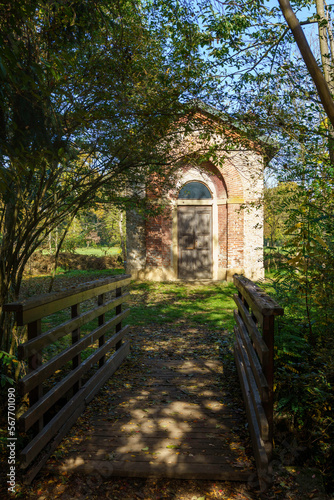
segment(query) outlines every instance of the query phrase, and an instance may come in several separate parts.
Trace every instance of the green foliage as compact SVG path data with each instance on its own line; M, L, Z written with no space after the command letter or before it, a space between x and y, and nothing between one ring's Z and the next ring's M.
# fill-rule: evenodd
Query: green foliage
M334 403L334 377L333 362L334 346L333 315L334 311L333 292L334 277L333 268L333 235L334 225L332 197L327 188L330 180L315 176L306 186L300 186L295 190L290 208L285 214L285 228L288 238L280 250L281 258L272 285L276 292L276 298L285 309L285 317L280 322L276 338L276 388L277 410L285 415L289 415L301 438L314 453L316 463L325 472L331 474L330 464L332 460L333 452L334 420L332 410Z
M13 377L9 375L12 371L13 370L13 366L18 363L16 356L10 354L3 351L0 351L0 384L1 388L2 388L8 385L15 385L15 382Z
M306 186L299 186L292 196L290 209L284 213L287 239L280 251L281 255L276 272L271 284L276 292L276 298L285 310L285 317L280 321L276 339L276 357L275 362L277 411L290 418L301 440L311 449L316 463L330 477L333 452L334 421L332 409L334 404L334 373L333 364L334 344L333 315L334 311L333 292L334 277L333 268L333 237L334 225L332 198L327 189L329 179L324 180L320 177L316 177Z
M96 211L96 202L113 203L115 207L142 205L144 210L150 210L140 194L129 195L129 186L134 189L151 186L162 191L169 186L168 177L182 154L174 148L179 136L173 125L188 113L183 102L200 96L208 84L206 64L200 49L201 37L200 30L187 10L176 1L147 2L143 1L77 0L72 2L16 0L0 4L0 231L2 235L0 246L0 303L17 299L24 270L31 255L43 242L49 245L48 236L53 232L59 249L64 240L70 251L83 243L118 239L109 217L105 221L105 235L99 235L96 229L80 233L80 210L85 209L87 214ZM5 318L0 315L0 345L8 352L12 337Z
M283 416L288 417L297 433L299 441L305 444L314 457L316 465L320 467L323 473L331 475L331 467L333 452L334 419L333 414L334 397L333 390L334 371L332 349L327 348L314 351L305 337L303 332L304 326L286 306L284 319L280 321L278 331L276 335L275 370L276 411Z
M270 247L281 246L287 239L285 224L292 201L294 192L297 188L297 184L293 182L280 182L277 186L270 188L265 188L264 191L263 201L264 215L264 238L270 241Z

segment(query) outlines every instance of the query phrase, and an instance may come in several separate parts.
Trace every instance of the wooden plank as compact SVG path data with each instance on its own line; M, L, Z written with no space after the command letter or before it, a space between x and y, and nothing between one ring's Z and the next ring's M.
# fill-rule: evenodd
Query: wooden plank
M267 362L263 364L263 371L265 375L268 382L269 390L269 396L268 400L264 404L264 409L268 419L271 439L272 439L273 435L273 395L274 373L274 317L265 317L263 325L263 336L264 340L268 346L269 352L270 353Z
M234 317L237 324L239 333L241 337L242 346L243 345L247 352L248 359L250 363L251 369L254 376L261 399L262 402L269 400L269 387L267 381L265 377L260 363L257 357L254 349L250 341L248 333L245 326L237 312L238 311L234 311Z
M224 429L224 422L234 421L240 426L245 419L244 415L237 414L232 412L228 413L221 413L217 415L213 413L207 414L203 413L202 418L193 417L192 415L187 415L183 421L182 421L185 427L191 424L191 428L197 432L196 429L208 429L208 430L217 425L223 425L219 429ZM175 416L172 411L162 414L151 412L139 413L141 423L151 419L162 425L168 425L168 423L172 422ZM115 413L104 419L104 424L106 428L110 425L118 422L122 422L125 414L125 410L123 407L123 411L116 411ZM103 426L100 422L92 421L92 424L98 427ZM181 414L176 415L180 418ZM131 412L131 409L127 410Z
M61 467L61 472L70 471L83 472L91 474L99 472L104 477L110 477L114 476L121 477L156 477L180 479L190 480L191 479L210 480L233 481L248 481L250 473L249 470L245 471L238 470L226 464L219 465L190 464L170 464L140 463L109 461L103 461L93 460L85 461L78 456L78 460L70 462Z
M203 409L194 408L190 406L185 406L181 408L176 406L176 404L171 408L169 404L163 405L165 406L160 405L152 406L147 405L147 408L140 408L136 409L136 414L141 418L152 417L156 415L168 417L173 417L176 415L185 419L189 418L201 420L208 419L210 416L219 418L226 415L226 418L233 418L234 415L232 411L225 410L220 412L211 410L205 407L206 412L208 413L204 414Z
M179 378L172 381L165 381L162 379L155 378L151 380L145 380L145 386L140 391L139 397L145 397L145 394L148 394L148 390L152 394L163 394L164 391L168 391L168 393L191 398L197 397L201 400L205 399L225 396L229 396L230 393L220 388L220 385L211 380L201 381L181 381ZM131 392L124 391L124 397L131 396Z
M251 315L246 308L236 293L233 297L236 304L238 308L239 313L243 320L246 326L260 360L262 364L268 361L269 352L268 348L261 335Z
M268 441L269 437L269 427L268 423L262 404L261 398L259 393L257 387L248 356L239 333L235 326L235 331L236 339L238 346L238 353L242 361L245 373L247 378L249 389L250 395L252 399L253 405L256 415L261 437L264 441Z
M146 436L153 435L158 438L163 437L175 438L182 437L186 434L195 439L199 437L222 436L229 435L230 431L236 429L240 423L240 419L239 421L234 418L225 419L221 421L219 416L219 425L216 419L210 419L213 423L207 421L203 422L184 421L180 422L166 418L150 418L146 417L142 422L135 421L135 423L127 422L121 420L111 423L107 418L96 422L92 421L94 432L94 437L103 436L104 438L122 436L127 435L127 433L133 434L134 430L140 436Z
M24 449L21 453L22 461L22 468L26 468L63 425L70 418L73 413L77 413L77 405L81 408L81 412L86 404L90 401L109 377L112 372L116 370L123 359L125 354L129 352L129 343L127 342L109 358L107 362L100 370L99 378L95 375L87 382L55 416L44 428ZM94 384L98 384L98 388L92 389L92 380Z
M122 294L122 290L121 288L117 288L116 291L116 297L120 297ZM122 310L122 306L121 304L116 307L116 314L120 314ZM122 324L120 321L120 323L116 325L116 332L120 331L122 328ZM120 340L116 345L116 350L117 350L121 347L122 343L122 339L120 339Z
M270 297L266 292L257 285L247 278L243 276L234 275L233 280L235 286L241 293L248 303L256 317L262 325L263 321L263 316L276 316L285 314L283 308L279 306L277 302Z
M84 403L81 403L75 410L67 419L65 423L61 428L56 436L52 440L43 450L39 455L37 462L32 465L26 472L23 477L23 483L29 485L33 480L38 473L46 463L50 457L54 452L64 437L69 431L85 408Z
M84 390L82 387L71 399L42 430L22 451L20 455L21 459L21 468L25 469L47 444L62 426L66 422L71 418L72 414L75 414L80 408L80 414L84 408L83 396Z
M32 373L42 365L42 355L40 351L36 351L28 357L28 373ZM40 319L28 324L27 331L28 336L28 340L31 340L37 338L41 335L41 320ZM29 392L29 404L33 405L39 401L42 397L43 393L43 388L41 384L37 385L36 383L35 387L31 388ZM40 417L33 430L36 435L43 427L43 418Z
M268 459L263 440L261 437L253 404L243 363L238 352L237 344L235 342L234 349L234 354L235 360L243 395L249 426L253 449L254 455L256 462L258 474L261 477L268 475Z
M116 283L118 287L120 286L124 287L129 283L128 279L132 279L130 274L123 275L98 279L88 282L76 284L63 290L35 296L29 298L23 301L10 303L4 305L6 311L11 311L16 312L28 310L58 299L73 295L75 293L80 293L89 290L94 290L106 285ZM96 296L100 293L97 289L92 296Z
M161 362L160 359L158 363L152 359L148 359L146 363L148 367L149 366L155 367L156 366L164 366L168 369L176 369L174 368L185 370L194 370L194 372L200 372L204 370L213 374L215 374L218 370L222 370L222 363L218 360L205 360L201 359L189 360L190 359L184 360L168 360L167 364Z
M226 435L221 437L217 435L210 437L203 435L197 438L193 437L192 433L185 435L179 439L164 436L160 438L153 436L143 435L137 434L123 437L117 436L107 436L109 437L98 436L94 433L89 441L85 442L82 448L88 452L95 449L112 450L116 453L129 454L128 460L134 454L143 457L147 456L142 448L147 448L148 453L152 454L158 451L163 454L170 452L174 454L178 453L181 455L185 452L189 452L195 455L200 455L205 456L205 454L236 459L238 455L231 450L228 440L226 439ZM79 454L81 451L81 446L78 446ZM172 449L168 449L169 445Z
M103 293L109 292L117 288L127 286L131 281L130 275L124 275L124 278L97 280L89 284L79 285L75 286L75 294L72 288L63 292L56 292L52 294L47 294L32 298L22 302L3 305L5 311L14 311L16 314L17 325L22 326L37 319L45 317L65 308L70 307L75 304L83 302Z
M98 317L98 325L101 326L105 323L105 312ZM103 306L103 305L105 301L105 294L102 294L98 296L98 305ZM104 344L105 340L105 337L104 332L99 338L99 347L100 347ZM102 366L105 362L105 356L103 356L99 361L99 367L101 368ZM116 309L116 316L118 315Z
M133 464L138 463L147 464L153 461L155 465L160 464L165 464L169 467L169 464L179 465L184 464L192 464L213 465L214 467L217 465L224 466L229 469L233 469L232 462L237 460L237 455L231 454L231 450L227 447L222 449L220 455L211 454L214 450L209 449L203 451L190 448L189 453L183 454L175 449L163 449L157 439L154 451L145 453L136 451L130 452L121 452L116 448L110 448L109 443L97 442L95 447L94 445L95 441L90 443L84 452L80 450L76 453L71 453L67 459L67 463L78 456L86 461L92 460L108 460L109 456L111 462L128 462ZM239 464L241 470L249 467ZM143 447L143 443L139 446Z
M119 332L109 339L104 345L83 361L79 367L72 371L41 398L26 412L20 417L20 424L26 432L35 421L39 418L69 390L92 366L118 342L120 338L124 336L129 327L127 325Z
M194 399L176 400L173 396L182 392L171 383L167 388L174 392L171 399L166 405L158 398L152 406L157 390L154 386L151 391L146 386L134 383L132 389L132 399L129 388L119 399L115 393L115 400L111 402L110 412L92 417L89 423L89 434L82 442L71 445L71 455L62 458L58 470L84 471L91 473L98 472L103 476L111 475L137 477L141 475L145 477L156 476L167 477L236 480L247 480L254 470L247 457L236 445L238 427L245 424L234 415L226 417L226 407L220 401L222 396L217 392L217 400L206 398L198 404L192 403ZM161 360L149 360L153 371L158 372L165 376L164 364L169 369L169 361ZM172 395L162 388L167 400ZM146 400L137 400L142 391ZM179 361L176 366L184 366L184 361ZM183 377L187 381L187 371ZM187 360L186 365L188 371L189 365ZM178 373L178 381L182 380ZM197 362L192 362L193 368Z
M85 401L86 405L92 400L100 388L111 376L118 368L122 362L128 355L130 351L130 341L126 341L107 361L100 370L103 370L103 375L100 380L97 373L87 382L86 386L87 390L87 394L85 397ZM114 337L116 338L120 332L118 332ZM125 330L129 327L125 327L121 330Z
M224 466L230 469L234 469L225 455L211 455L208 453L198 453L195 449L189 456L188 454L182 455L176 455L175 450L164 450L154 453L146 455L134 452L135 456L129 452L130 453L119 453L117 450L111 453L103 453L103 450L91 447L85 452L80 452L80 458L87 460L95 459L100 460L106 459L107 455L115 456L115 461L124 463L127 462L134 464L138 463L147 464L153 461L155 465L160 464L172 464L176 465L185 464L197 464L218 466ZM234 457L230 457L230 462L237 459L235 455ZM224 452L228 454L229 450L225 448ZM246 468L240 464L241 469Z
M97 328L80 339L80 341L74 345L69 347L40 367L23 378L19 382L19 390L20 394L25 394L32 388L54 374L56 370L60 369L64 364L72 359L74 355L82 351L96 341L100 335L111 330L119 320L119 318L115 317L109 320L103 325ZM130 309L127 309L121 314L121 318L124 319L129 315Z
M163 385L161 386L151 386L152 390L149 394L138 387L134 386L134 390L137 390L138 394L134 400L132 392L127 391L123 393L124 401L129 397L127 405L138 403L142 404L146 401L152 402L153 401L159 401L160 405L166 404L172 400L178 400L187 402L191 405L199 405L203 407L211 408L218 408L218 404L220 404L221 412L226 410L229 414L232 410L226 404L220 403L215 404L215 401L220 400L227 395L227 402L231 401L230 394L218 391L215 393L208 391L209 394L204 393L188 392L180 388L180 389L174 386Z
M37 338L18 346L18 355L20 360L24 360L31 354L54 342L60 338L70 333L74 330L79 328L115 307L119 305L119 303L125 300L131 294L126 293L121 297L107 301L104 305L95 307L91 310L81 314L77 318L71 319L49 330Z
M72 368L74 369L78 367L81 363L81 350L73 356L72 361ZM80 339L80 328L75 328L72 332L72 345L78 343ZM75 305L71 307L71 317L74 318L79 316L80 314L80 304L75 304ZM79 379L73 386L72 390L74 395L80 389L81 385L81 379Z

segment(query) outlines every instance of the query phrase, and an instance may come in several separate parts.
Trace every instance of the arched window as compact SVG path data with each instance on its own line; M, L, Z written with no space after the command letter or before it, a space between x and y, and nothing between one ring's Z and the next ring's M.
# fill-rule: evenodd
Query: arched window
M212 198L211 194L209 190L203 183L199 182L187 182L181 189L179 193L178 199L189 199L193 200L210 199Z

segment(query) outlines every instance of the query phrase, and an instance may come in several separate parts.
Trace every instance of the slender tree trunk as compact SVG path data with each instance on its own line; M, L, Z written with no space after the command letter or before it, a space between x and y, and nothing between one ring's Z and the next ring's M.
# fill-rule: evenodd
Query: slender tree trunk
M123 220L124 214L123 210L120 210L119 225L120 238L122 253L123 262L126 262L126 250L124 234L123 229Z
M324 4L323 0L316 0L317 15L319 16L318 23L318 28L320 51L323 71L324 77L328 85L331 92L333 91L331 72L331 56L328 42L329 42L328 38L327 23L328 25L327 17L325 14Z
M59 255L60 251L66 236L73 221L75 217L76 213L71 217L71 219L69 223L65 229L58 243L58 226L57 229L57 240L56 238L57 244L55 258L54 268L52 272L48 292L49 294L52 290L53 286L57 267L58 263Z
M318 65L307 41L302 28L294 12L293 11L289 0L278 0L282 12L299 48L300 52L305 63L316 87L325 111L332 125L334 126L334 103L330 89L322 72Z
M55 230L55 248L57 253L58 245L58 238L59 234L58 229L58 225Z
M319 16L318 25L319 42L322 66L324 76L332 96L333 94L334 84L332 63L333 59L333 54L330 47L333 46L333 40L331 27L328 14L325 10L324 1L322 0L316 0L317 15ZM328 147L331 164L334 165L334 128L332 124L329 124L328 131Z

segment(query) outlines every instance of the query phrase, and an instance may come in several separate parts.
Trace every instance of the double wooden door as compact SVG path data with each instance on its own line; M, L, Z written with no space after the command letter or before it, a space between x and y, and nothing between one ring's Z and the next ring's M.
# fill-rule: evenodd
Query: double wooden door
M178 208L178 247L179 251L178 260L178 277L181 279L212 279L212 206L183 206Z

